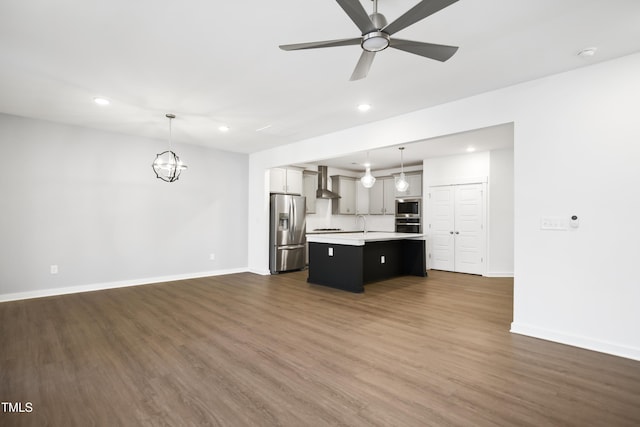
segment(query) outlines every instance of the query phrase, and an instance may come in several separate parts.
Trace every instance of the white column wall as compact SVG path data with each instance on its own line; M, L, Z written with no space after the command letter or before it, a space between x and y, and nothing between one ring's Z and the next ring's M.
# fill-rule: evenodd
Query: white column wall
M281 164L302 163L368 149L414 141L504 123L514 122L515 262L515 283L513 331L619 355L640 359L640 335L637 331L640 314L635 305L640 299L640 286L634 262L639 254L636 241L640 238L640 226L633 216L640 211L640 193L636 190L640 177L640 131L637 118L640 96L640 55L637 54L529 82L386 120L311 139L286 147L256 153L250 156L249 269L265 273L268 263L267 208L264 169ZM552 232L540 230L540 217L545 216L567 217L574 214L580 217L581 227L572 231Z
M488 243L487 276L496 277L513 277L514 272L514 149L491 150L490 159L488 211Z

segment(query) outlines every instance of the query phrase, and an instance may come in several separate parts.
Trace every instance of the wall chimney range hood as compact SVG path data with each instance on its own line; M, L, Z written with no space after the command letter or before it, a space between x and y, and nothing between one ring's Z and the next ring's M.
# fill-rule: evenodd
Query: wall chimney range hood
M316 197L322 199L336 199L341 197L338 194L333 192L328 189L328 166L318 166L318 173L319 177L318 182L318 188L316 193Z

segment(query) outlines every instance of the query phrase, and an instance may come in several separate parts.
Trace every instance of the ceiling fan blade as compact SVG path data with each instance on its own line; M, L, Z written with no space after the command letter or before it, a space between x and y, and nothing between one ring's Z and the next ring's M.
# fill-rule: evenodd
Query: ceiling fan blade
M286 51L306 49L333 47L339 46L358 45L362 42L362 38L360 37L356 38L342 39L323 41L302 43L284 45L280 45L279 48Z
M418 55L443 62L452 57L458 49L459 47L420 42L400 39L391 39L390 47Z
M336 0L337 2L347 14L351 19L358 27L363 35L372 31L377 30L359 0Z
M459 0L423 0L394 21L381 30L390 35L391 35L425 18L445 8L458 1Z
M373 60L375 56L375 52L372 52L363 50L358 62L349 81L353 81L365 78L367 75L372 64Z

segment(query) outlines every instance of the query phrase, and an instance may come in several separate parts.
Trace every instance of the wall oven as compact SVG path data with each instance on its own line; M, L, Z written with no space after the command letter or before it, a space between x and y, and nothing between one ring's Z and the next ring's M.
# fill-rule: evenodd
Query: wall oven
M422 217L421 199L417 198L409 199L402 199L396 199L395 226L396 232L415 233L422 233L422 225L421 221Z
M395 231L401 233L421 233L422 229L421 218L396 218Z

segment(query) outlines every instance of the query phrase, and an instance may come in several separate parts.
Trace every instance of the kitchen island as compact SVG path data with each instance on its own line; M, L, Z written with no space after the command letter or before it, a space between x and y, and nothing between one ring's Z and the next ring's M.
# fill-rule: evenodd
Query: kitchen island
M341 233L307 234L307 240L309 244L309 269L308 282L354 292L364 292L364 284L404 275L426 276L425 243L423 234L384 232L359 232L357 233Z

